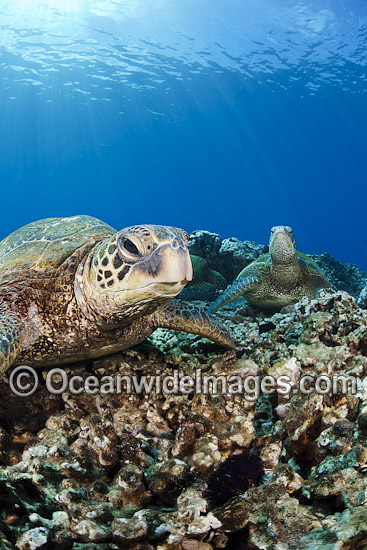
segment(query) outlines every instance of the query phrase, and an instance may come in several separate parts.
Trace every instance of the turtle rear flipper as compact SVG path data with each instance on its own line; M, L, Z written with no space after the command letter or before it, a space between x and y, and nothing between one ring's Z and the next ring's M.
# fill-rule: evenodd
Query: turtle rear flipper
M5 312L0 312L0 376L3 376L10 366L12 365L22 348L22 342L25 328L23 322L15 315Z
M234 349L237 347L226 328L213 318L204 310L187 303L176 301L172 301L155 312L154 316L156 328L166 328L196 334L205 337L226 348Z
M209 313L213 313L217 311L222 306L233 301L238 298L246 292L255 289L260 283L259 279L255 277L245 277L240 279L236 279L214 302L207 310Z

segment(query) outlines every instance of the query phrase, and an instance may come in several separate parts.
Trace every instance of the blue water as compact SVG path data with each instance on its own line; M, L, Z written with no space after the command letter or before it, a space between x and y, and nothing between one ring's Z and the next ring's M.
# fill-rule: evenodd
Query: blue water
M267 242L271 225L285 224L293 227L300 251L319 253L326 250L342 261L350 261L367 270L367 94L367 4L362 0L102 0L0 0L0 170L2 203L0 237L35 219L84 213L103 219L118 229L136 223L158 223L176 225L190 231L200 228L239 238Z

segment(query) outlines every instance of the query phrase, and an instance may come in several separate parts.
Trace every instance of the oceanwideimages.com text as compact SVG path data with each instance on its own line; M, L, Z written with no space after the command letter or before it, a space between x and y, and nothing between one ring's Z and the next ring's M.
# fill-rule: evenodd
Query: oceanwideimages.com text
M250 375L245 376L235 375L228 376L220 375L208 375L197 368L191 376L177 369L169 375L163 375L158 369L154 375L127 375L117 374L113 376L103 376L99 377L92 375L85 376L73 375L61 368L54 368L46 373L45 382L47 389L51 394L58 395L68 392L74 395L86 394L103 396L124 394L129 395L133 394L182 395L198 394L211 395L243 395L247 400L252 401L257 399L262 395L270 395L276 393L282 396L287 396L297 394L308 395L315 393L322 395L333 394L345 395L356 394L358 390L357 379L352 376L333 375L335 376L304 374L296 382L284 374L276 377L268 375L264 376ZM37 371L30 366L18 366L11 373L9 379L10 388L14 394L24 397L31 395L36 391L40 383Z

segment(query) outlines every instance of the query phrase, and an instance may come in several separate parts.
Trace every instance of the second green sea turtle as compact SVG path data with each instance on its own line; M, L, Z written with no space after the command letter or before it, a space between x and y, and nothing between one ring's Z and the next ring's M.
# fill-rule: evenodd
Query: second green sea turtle
M317 295L320 289L330 287L329 282L316 264L307 255L297 252L296 244L292 229L287 226L276 226L272 228L269 244L269 252L261 256L243 269L232 284L222 293L208 309L208 312L214 312L224 305L243 295L250 304L263 310L277 311L283 307L298 302L302 297L307 296L313 298Z

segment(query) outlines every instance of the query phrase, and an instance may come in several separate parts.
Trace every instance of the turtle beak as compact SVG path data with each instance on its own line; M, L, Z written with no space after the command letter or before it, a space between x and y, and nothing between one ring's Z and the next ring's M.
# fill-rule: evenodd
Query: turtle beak
M173 239L172 241L164 243L156 249L153 255L146 260L135 265L126 279L126 283L129 290L146 288L150 288L164 295L174 296L180 292L188 282L192 280L193 276L193 270L189 252L185 244L177 239Z
M170 243L162 246L158 252L157 259L157 263L161 266L159 271L151 282L150 286L157 288L162 292L174 295L180 292L188 282L192 280L193 276L193 270L190 255L186 246L175 246L175 244Z
M170 244L162 246L161 250L162 268L159 276L160 282L173 283L182 283L183 286L193 278L193 270L190 255L188 250L186 247L180 246L175 247Z

